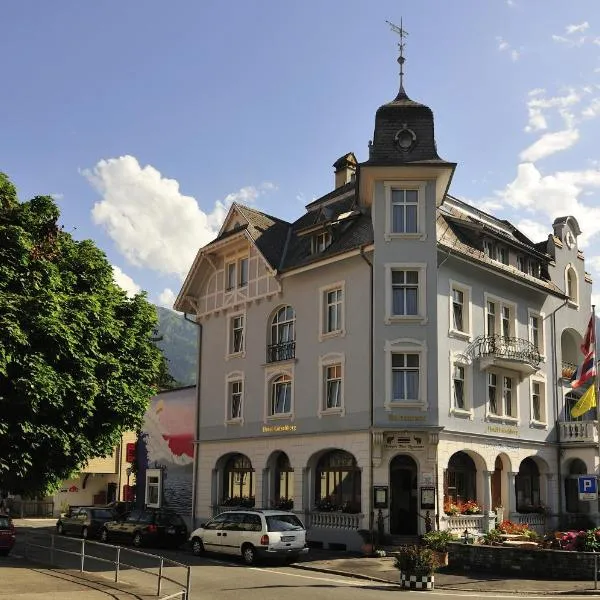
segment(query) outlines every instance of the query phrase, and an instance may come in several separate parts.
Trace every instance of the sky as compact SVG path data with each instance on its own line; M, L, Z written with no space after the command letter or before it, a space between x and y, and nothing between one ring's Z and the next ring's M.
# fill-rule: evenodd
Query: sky
M112 263L116 281L131 294L145 289L151 301L170 308L199 247L215 237L231 203L235 200L292 222L305 212L304 205L334 189L334 160L352 150L360 161L366 161L377 107L395 98L398 89L397 38L385 21L402 22L409 34L406 40L405 88L410 97L433 108L440 157L458 163L450 193L510 221L536 242L546 239L556 216L575 215L583 231L579 243L586 256L586 269L600 282L600 2L596 0L356 0L252 1L232 0L104 0L96 2L22 0L2 3L2 93L0 97L0 167L18 187L20 200L51 193L61 208L61 224L77 239L92 238ZM594 283L594 298L600 306L600 288Z

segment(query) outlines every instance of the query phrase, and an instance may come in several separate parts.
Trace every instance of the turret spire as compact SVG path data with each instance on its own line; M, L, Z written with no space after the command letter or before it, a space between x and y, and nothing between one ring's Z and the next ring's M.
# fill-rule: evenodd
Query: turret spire
M398 44L399 52L399 56L397 60L400 66L400 86L398 95L396 99L407 97L406 93L403 86L404 69L403 68L405 61L403 54L405 45L405 39L408 35L408 32L403 27L403 22L401 17L401 23L399 27L391 22L386 20L392 31L399 35L400 40Z

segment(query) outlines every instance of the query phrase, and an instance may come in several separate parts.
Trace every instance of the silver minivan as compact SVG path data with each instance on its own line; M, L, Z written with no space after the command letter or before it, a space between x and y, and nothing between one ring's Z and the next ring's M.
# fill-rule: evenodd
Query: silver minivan
M195 555L200 555L206 551L235 555L241 555L245 563L249 565L253 564L260 558L281 558L289 563L296 561L300 555L309 551L306 545L306 531L302 522L294 513L280 510L240 509L222 513L205 523L191 533L190 540L192 551Z

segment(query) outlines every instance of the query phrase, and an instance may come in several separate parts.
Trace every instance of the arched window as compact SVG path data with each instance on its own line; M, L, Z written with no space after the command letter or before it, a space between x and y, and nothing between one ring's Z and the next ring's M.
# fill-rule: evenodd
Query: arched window
M445 475L444 488L444 504L448 503L455 504L466 502L469 500L476 500L476 474L477 470L473 459L464 452L457 452L450 458Z
M580 459L574 459L570 464L568 473L564 481L566 505L566 511L569 513L576 513L589 512L586 509L590 503L584 501L580 502L579 498L578 481L578 476L587 474L587 468L584 462Z
M283 452L278 455L275 470L275 475L274 486L275 498L274 503L276 507L283 509L289 510L293 508L294 489L294 472L291 466L288 456Z
M291 306L283 306L276 311L271 320L269 335L269 342L267 356L267 362L274 362L293 359L295 356L295 312Z
M315 503L316 510L327 511L340 511L348 513L359 513L361 509L361 471L357 466L355 458L348 452L338 450L329 452L320 458L316 468Z
M292 413L292 378L287 374L282 374L272 380L270 388L269 409L269 416L277 415Z
M570 301L574 303L578 303L578 280L576 271L573 267L569 266L566 271L566 292L568 297Z
M250 461L245 455L239 454L235 454L229 458L224 469L224 484L222 504L234 506L254 506L255 489L254 470Z
M540 476L538 466L532 458L525 458L521 463L518 473L515 478L517 512L526 513L535 512L539 511L541 506L540 491Z

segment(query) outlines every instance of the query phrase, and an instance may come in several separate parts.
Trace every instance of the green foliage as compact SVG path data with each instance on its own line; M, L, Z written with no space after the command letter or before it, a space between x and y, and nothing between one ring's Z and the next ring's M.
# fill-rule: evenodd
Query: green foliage
M105 256L90 240L77 241L57 226L60 211L50 196L41 196L24 203L18 203L14 187L6 176L0 173L0 489L29 496L46 494L93 458L110 454L124 430L135 430L140 427L150 397L154 394L161 360L161 353L150 341L156 322L156 310L141 294L131 299L113 281L112 268Z
M397 569L406 574L423 575L430 575L434 573L438 565L434 552L428 547L416 546L407 546L402 548L396 557L394 565Z
M157 345L163 352L167 360L168 373L174 380L174 387L196 384L197 366L197 326L189 322L181 315L163 307L157 307L157 311L159 322L156 333L158 338ZM168 387L162 389L172 389Z
M423 535L423 542L426 547L438 552L447 552L447 547L448 543L458 541L458 536L446 530L441 530L437 531L432 531Z

